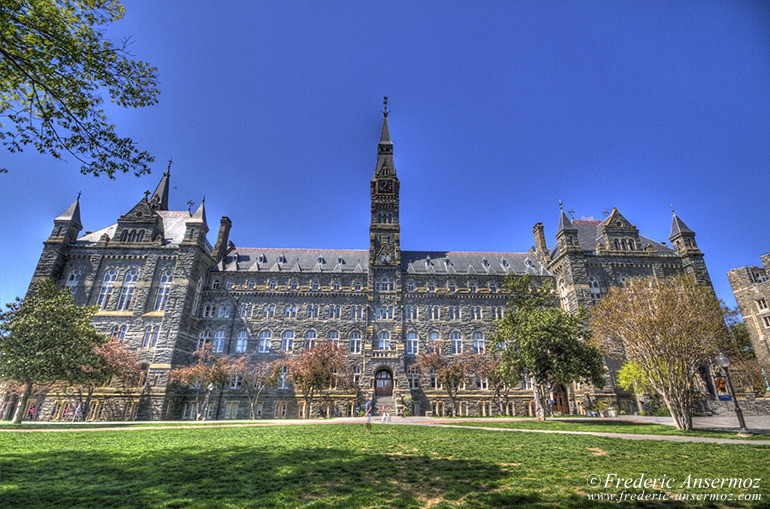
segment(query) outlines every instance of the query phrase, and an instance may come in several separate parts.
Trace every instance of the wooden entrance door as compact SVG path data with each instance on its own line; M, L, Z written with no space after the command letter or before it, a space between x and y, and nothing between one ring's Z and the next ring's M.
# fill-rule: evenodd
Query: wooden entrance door
M381 370L376 374L375 379L375 395L388 396L392 395L393 385L392 375L389 371L385 370Z
M564 414L569 414L569 407L567 395L566 391L563 385L559 384L554 387L553 394L553 401L552 407L553 411L558 411Z

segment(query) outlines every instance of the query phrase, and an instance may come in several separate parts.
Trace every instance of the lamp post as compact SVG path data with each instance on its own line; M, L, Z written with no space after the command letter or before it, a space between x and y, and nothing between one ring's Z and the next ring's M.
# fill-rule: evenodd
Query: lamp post
M716 359L719 366L723 369L726 379L728 390L734 401L734 406L740 428L739 431L740 434L750 434L746 426L742 411L739 406L737 397L732 384L728 369L730 362L729 358L724 353L720 352Z

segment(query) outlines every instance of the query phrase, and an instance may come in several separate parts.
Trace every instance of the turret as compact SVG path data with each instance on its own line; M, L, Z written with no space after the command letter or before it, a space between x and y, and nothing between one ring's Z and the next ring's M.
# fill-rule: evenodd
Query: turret
M676 253L680 256L685 272L693 275L698 283L712 285L705 263L703 254L698 247L695 238L695 232L688 227L677 215L674 211L672 206L672 217L671 232L669 238Z
M578 231L564 211L560 201L560 217L558 226L556 236L560 253L568 251L579 251L580 249L578 241Z
M44 248L32 278L28 293L33 293L41 280L46 279L60 280L67 258L67 254L71 245L74 244L82 227L80 215L79 194L77 199L60 215L54 219L54 225L51 235L44 243Z
M200 205L192 216L185 223L185 228L186 226L184 241L186 243L192 243L201 245L205 245L206 235L209 230L207 223L205 209L205 196Z

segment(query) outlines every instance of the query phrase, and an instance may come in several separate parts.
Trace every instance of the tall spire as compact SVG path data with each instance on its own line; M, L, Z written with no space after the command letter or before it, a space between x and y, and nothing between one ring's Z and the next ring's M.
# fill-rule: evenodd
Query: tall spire
M673 212L673 206L672 209L672 213L673 213L671 229L669 239L672 240L677 236L681 234L689 234L694 235L694 232L679 218L675 212Z
M156 211L160 210L164 211L168 210L169 188L170 169L172 162L170 158L167 169L160 181L155 191L149 200L151 207Z
M388 121L388 116L389 112L387 108L387 103L388 99L385 95L383 101L384 109L382 110L383 116L383 123L381 135L380 144L384 143L388 143L392 144L390 139Z
M80 193L78 193L77 199L69 206L65 212L60 215L61 216L56 217L54 221L65 221L70 222L76 225L80 230L82 227L79 204Z
M395 177L395 170L393 162L393 145L390 139L388 120L389 111L387 108L388 99L386 95L383 100L384 109L382 110L383 116L383 123L382 127L381 138L378 144L378 155L377 164L375 170L375 177Z

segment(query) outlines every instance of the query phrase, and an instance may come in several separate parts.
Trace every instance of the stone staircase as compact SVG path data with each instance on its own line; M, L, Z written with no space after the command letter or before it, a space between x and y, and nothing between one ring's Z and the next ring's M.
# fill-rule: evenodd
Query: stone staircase
M374 407L376 411L374 415L381 416L382 412L381 410L383 406L386 407L386 411L390 413L391 417L395 417L396 413L395 404L395 400L393 396L387 396L377 395L374 400Z

